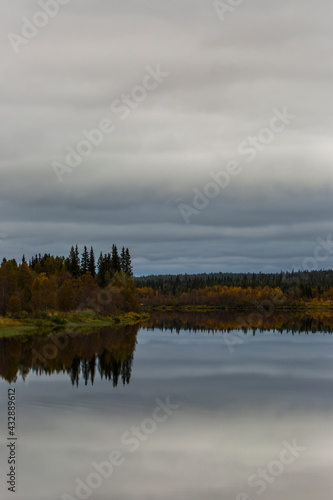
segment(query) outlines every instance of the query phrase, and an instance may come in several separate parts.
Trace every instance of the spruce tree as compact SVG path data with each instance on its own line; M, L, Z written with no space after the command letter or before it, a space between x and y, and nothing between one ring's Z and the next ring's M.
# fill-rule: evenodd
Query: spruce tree
M111 265L112 270L112 274L114 274L121 271L121 260L119 256L117 247L114 243L112 246Z
M104 257L101 251L100 254L98 261L98 278L99 284L101 287L105 287L108 283L107 283L108 263L108 257L105 253Z
M78 246L76 243L75 250L75 261L76 271L78 266L78 268L80 274L80 269L81 265L80 260L80 255Z
M72 275L74 277L78 277L80 274L80 259L79 254L78 247L77 244L74 250L74 246L72 246L70 252L69 256L66 260L66 266L68 270Z
M84 246L84 250L82 254L81 266L81 270L82 274L84 274L88 272L89 268L89 254L87 248L87 246Z
M128 248L126 248L125 255L125 268L124 272L130 277L133 277L133 268L132 266L130 253Z
M95 277L96 273L96 268L94 252L93 248L91 245L89 260L88 266L88 270L92 276L93 277Z
M123 245L121 252L121 267L122 271L126 274L126 253L125 248Z
M67 269L72 275L73 273L73 267L72 267L75 257L75 250L73 246L72 246L70 250L70 253L68 257L66 258L65 263ZM35 266L38 262L38 258L36 253L35 260Z

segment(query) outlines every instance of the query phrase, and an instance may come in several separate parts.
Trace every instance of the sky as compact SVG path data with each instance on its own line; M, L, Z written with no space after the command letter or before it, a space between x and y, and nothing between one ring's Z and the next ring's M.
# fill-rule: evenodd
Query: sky
M136 275L174 273L271 271L333 268L332 176L332 38L333 2L301 0L273 2L261 0L168 0L119 0L15 0L0 3L1 49L0 103L2 118L0 126L0 257L21 259L40 252L68 256L71 244L94 246L95 253L110 251L113 243L130 248Z

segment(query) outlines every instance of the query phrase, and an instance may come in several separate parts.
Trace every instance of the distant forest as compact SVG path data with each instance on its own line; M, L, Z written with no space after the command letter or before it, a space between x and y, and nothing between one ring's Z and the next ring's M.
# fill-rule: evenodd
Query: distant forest
M133 278L139 292L140 303L145 306L157 307L166 306L174 307L207 306L224 309L253 309L260 308L265 303L264 307L287 308L320 307L331 308L333 304L333 270L322 270L318 271L298 271L274 273L219 273L201 274L155 275Z
M284 292L300 289L302 295L312 297L314 293L321 293L328 290L333 287L333 270L321 270L319 271L299 271L272 273L212 273L190 274L164 275L152 275L134 278L135 283L138 288L148 287L161 292L167 295L178 295L184 292L187 293L193 290L197 290L209 287L219 286L248 288L265 287L273 288L278 287Z

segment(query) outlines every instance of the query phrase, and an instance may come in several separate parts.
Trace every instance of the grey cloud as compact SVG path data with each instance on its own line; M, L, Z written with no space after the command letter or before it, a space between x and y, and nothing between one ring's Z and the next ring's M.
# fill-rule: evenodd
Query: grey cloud
M1 28L5 36L0 50L4 70L0 81L2 122L0 143L1 199L0 233L8 235L0 240L0 253L8 257L43 251L66 254L71 243L92 244L104 250L114 240L130 244L138 273L290 269L312 252L318 236L325 237L331 231L332 191L332 151L330 131L332 126L331 71L330 57L332 45L331 19L332 5L329 1L268 4L262 0L255 3L244 2L221 22L210 1L130 2L69 2L16 56L6 36L9 31L20 33L23 15L30 19L39 8L37 2L21 0L2 7ZM60 185L50 165L54 160L64 162L66 146L76 147L83 138L82 129L95 129L103 118L111 118L116 128ZM211 172L224 169L228 160L240 161L243 170L187 227L178 209L179 203L192 204L193 187L203 191ZM285 107L297 118L249 163L238 152L239 145L268 125L274 109ZM111 110L111 103L141 83L149 64L171 74L124 120ZM329 259L321 265L332 265Z

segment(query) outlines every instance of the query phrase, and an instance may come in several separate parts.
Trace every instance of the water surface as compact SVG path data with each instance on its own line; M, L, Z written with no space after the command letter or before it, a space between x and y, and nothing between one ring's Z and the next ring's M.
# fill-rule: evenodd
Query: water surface
M94 334L71 338L63 350L59 346L56 358L38 363L34 357L34 371L30 370L31 349L46 353L50 339L39 339L39 345L9 341L2 345L0 369L3 379L0 383L1 409L1 498L7 500L15 496L6 489L4 473L6 469L6 403L8 386L17 389L18 439L18 498L26 500L49 500L65 498L122 499L245 499L296 500L331 499L333 491L332 471L333 463L332 399L333 366L332 335L324 332L250 331L194 331L180 325L176 328L130 328L119 331L104 330ZM98 481L95 465L108 461L114 450L117 464L109 476ZM77 484L86 484L92 480L90 489L84 487L76 491ZM281 455L289 463L282 464Z

